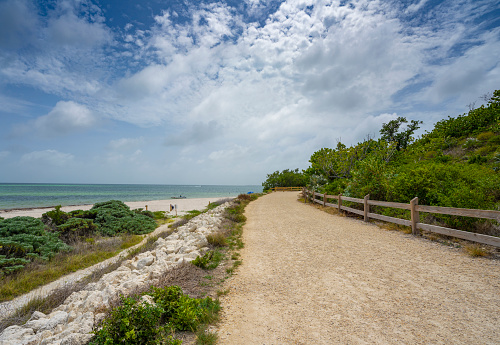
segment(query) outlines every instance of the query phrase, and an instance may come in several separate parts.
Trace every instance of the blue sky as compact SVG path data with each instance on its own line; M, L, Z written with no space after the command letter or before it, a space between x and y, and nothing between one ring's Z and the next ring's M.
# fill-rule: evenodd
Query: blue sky
M422 133L440 119L468 112L468 104L482 105L482 96L500 87L500 2L476 0L341 1L277 0L204 1L58 0L44 1L0 0L0 182L136 183L185 184L261 184L267 173L288 168L306 168L311 154L322 147L335 147L338 139L350 146L368 135L377 137L381 124L399 116L423 121Z

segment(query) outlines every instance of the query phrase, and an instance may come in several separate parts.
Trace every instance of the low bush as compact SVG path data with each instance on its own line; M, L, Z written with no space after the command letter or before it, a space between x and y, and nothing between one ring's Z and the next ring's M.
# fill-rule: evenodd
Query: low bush
M133 212L144 215L153 219L155 219L155 216L153 212L148 210L145 210L141 208L137 209L134 209Z
M112 200L95 204L90 211L96 211L95 223L99 225L101 234L107 236L113 236L124 233L137 234L145 234L153 231L156 227L156 223L153 218L130 210L128 206L122 202L117 200Z
M100 329L95 331L95 336L90 343L94 345L123 343L128 344L164 344L177 345L183 343L169 335L176 330L185 331L194 331L203 324L212 321L214 316L220 309L219 302L210 298L200 299L191 298L183 293L179 286L170 286L163 288L155 288L139 296L125 298L121 297L122 305L113 309L103 322ZM152 302L146 298L143 296L150 296Z
M40 219L29 217L14 217L9 219L0 220L0 275L8 274L20 270L30 261L34 259L48 260L60 251L67 251L72 248L59 239L57 233L50 233L45 230L45 226Z
M71 215L65 212L60 210L61 206L62 205L59 205L55 207L55 209L47 212L42 215L41 219L43 223L53 228L56 226L62 225L65 222L71 217Z
M203 256L198 256L194 261L193 259L192 264L203 269L215 269L223 258L223 254L221 252L217 251L211 251L213 250L206 252Z
M57 231L59 232L59 236L64 242L68 243L72 243L82 239L90 237L97 233L99 228L91 219L72 218L63 224L57 227Z

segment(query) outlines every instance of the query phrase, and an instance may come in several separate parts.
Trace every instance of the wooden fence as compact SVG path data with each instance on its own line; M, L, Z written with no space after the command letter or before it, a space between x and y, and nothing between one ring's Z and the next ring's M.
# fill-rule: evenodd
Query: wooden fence
M274 188L270 188L274 191L302 191L303 187L272 187Z
M341 211L345 211L357 214L364 217L364 221L368 221L371 218L412 227L412 234L417 235L419 230L423 230L494 246L500 248L500 237L491 236L449 228L422 223L419 216L420 212L436 213L450 215L492 219L500 222L500 211L469 209L446 207L419 205L417 197L411 200L409 204L371 200L367 194L363 199L348 197L340 195L329 195L307 190L303 188L303 193L305 202L308 200L329 207L334 207ZM411 216L411 220L396 218L370 212L370 205L410 210ZM363 205L363 210L357 209L341 205L343 201L358 203ZM328 199L336 199L338 203L327 203ZM316 197L320 196L321 200Z

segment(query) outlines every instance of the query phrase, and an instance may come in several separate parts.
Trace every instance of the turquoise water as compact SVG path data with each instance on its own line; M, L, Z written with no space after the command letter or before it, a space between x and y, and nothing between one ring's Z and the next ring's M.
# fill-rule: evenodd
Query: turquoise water
M7 209L40 207L94 204L95 203L114 199L124 201L137 201L162 200L181 195L190 198L227 197L249 192L262 192L262 186L251 185L245 186L205 185L152 185L130 184L4 184L0 183L0 209Z

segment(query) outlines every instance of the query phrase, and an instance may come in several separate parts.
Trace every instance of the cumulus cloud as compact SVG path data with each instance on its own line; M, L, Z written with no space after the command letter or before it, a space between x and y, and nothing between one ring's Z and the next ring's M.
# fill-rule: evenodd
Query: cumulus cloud
M75 157L69 153L65 153L54 150L49 149L49 150L38 151L34 151L29 153L24 154L21 158L21 163L28 164L39 165L43 165L60 167L64 166L73 161Z
M36 119L32 124L32 128L38 133L43 136L56 136L65 135L75 131L85 130L93 127L97 122L97 118L86 106L70 101L59 101L56 105L49 113Z

